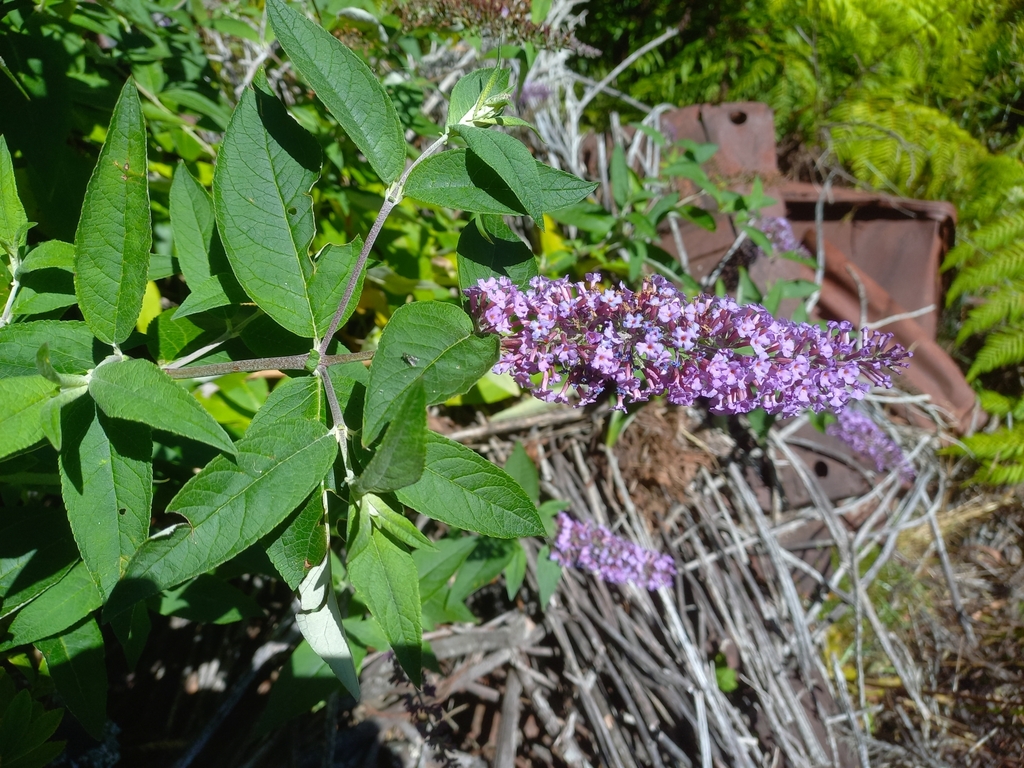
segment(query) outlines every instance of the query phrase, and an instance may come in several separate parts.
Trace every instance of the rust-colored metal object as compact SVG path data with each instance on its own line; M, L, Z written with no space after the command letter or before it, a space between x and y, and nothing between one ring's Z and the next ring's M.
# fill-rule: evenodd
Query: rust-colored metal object
M720 105L694 105L667 112L661 116L661 129L669 142L676 142L687 139L700 143L712 143L718 146L718 151L708 164L709 172L725 177L758 175L764 179L771 179L778 174L774 119L773 111L763 102L733 102Z
M942 201L922 201L835 187L824 199L822 228L824 238L888 293L894 304L909 312L933 305L933 311L913 319L933 341L937 330L942 291L939 270L942 258L955 242L956 209L952 204ZM797 238L804 240L815 235L815 209L822 191L811 184L786 182L768 192L782 201Z

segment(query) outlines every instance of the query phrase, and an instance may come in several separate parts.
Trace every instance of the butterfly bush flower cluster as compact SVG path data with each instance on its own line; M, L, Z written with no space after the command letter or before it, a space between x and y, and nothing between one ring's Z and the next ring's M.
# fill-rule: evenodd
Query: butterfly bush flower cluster
M871 385L891 387L888 371L904 366L909 353L891 341L893 335L866 330L858 335L849 322L829 322L826 327L777 319L759 305L739 305L731 299L704 295L688 300L665 277L646 277L639 290L600 288L600 275L588 274L585 282L534 277L525 291L504 277L484 279L465 291L481 330L501 335L501 356L493 371L511 374L517 383L545 401L568 402L574 390L581 405L593 403L607 388L616 408L664 394L672 404L690 405L698 398L707 398L714 413L747 413L759 407L773 414L794 415L808 408L842 410L852 399L861 399Z
M651 590L671 585L676 569L671 557L639 546L613 534L605 527L576 521L563 512L556 517L558 529L552 548L551 559L565 567L574 567L596 575L605 581L616 584L631 582Z
M810 253L804 245L797 240L789 220L784 217L760 217L753 222L754 226L765 234L776 250L781 253L795 252L804 257L811 257Z
M870 459L878 472L896 468L901 478L908 481L913 479L915 471L911 463L907 460L899 446L866 414L858 410L850 408L842 411L837 415L838 421L828 425L826 433L840 439L856 452Z

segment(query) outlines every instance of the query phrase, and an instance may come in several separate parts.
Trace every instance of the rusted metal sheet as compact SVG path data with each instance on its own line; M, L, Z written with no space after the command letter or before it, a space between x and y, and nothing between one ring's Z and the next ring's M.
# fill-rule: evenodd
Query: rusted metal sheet
M774 118L773 111L763 102L733 102L720 105L694 105L663 113L660 121L661 129L669 143L687 139L701 143L712 143L718 146L718 151L707 165L711 173L726 177L758 175L764 178L774 178L778 173Z
M907 311L915 311L933 305L933 310L914 319L933 340L937 330L942 291L939 269L943 257L955 241L956 210L952 204L942 201L922 201L836 187L825 196L823 210L823 237L887 291L894 301ZM823 192L814 185L790 182L774 187L769 193L782 200L797 239L804 239L815 232L815 208Z

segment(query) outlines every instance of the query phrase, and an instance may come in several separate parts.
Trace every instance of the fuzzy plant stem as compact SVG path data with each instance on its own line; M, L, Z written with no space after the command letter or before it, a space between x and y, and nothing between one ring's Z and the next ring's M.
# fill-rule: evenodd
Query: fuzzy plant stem
M327 331L316 350L323 356L327 347L340 325L342 318L352 296L359 277L365 266L370 252L384 224L391 212L401 201L404 188L410 174L418 165L441 149L449 139L447 132L423 151L419 157L411 163L388 193L375 221L365 241L357 261L350 275L345 291L333 316Z
M309 352L297 355L262 358L183 368L164 368L164 372L172 378L181 379L190 379L211 377L240 372L253 372L267 370L303 370L310 358ZM371 360L374 354L372 350L363 352L321 356L319 367L325 368L332 365L357 361Z

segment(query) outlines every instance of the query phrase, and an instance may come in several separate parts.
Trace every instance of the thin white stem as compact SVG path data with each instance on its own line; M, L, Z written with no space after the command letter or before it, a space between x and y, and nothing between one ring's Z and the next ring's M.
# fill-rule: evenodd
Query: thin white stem
M880 328L892 323L907 319L911 319L928 314L935 310L935 304L930 304L916 310L896 314L870 323L865 324L865 327L872 330Z
M834 173L830 173L820 191L815 208L815 231L817 264L815 274L815 282L819 288L809 296L805 306L807 314L811 313L818 303L826 269L826 262L824 228L824 206L827 197L831 197L831 189Z
M2 313L0 316L0 327L3 327L10 323L13 313L13 308L20 286L20 281L15 278L12 283L9 294Z

